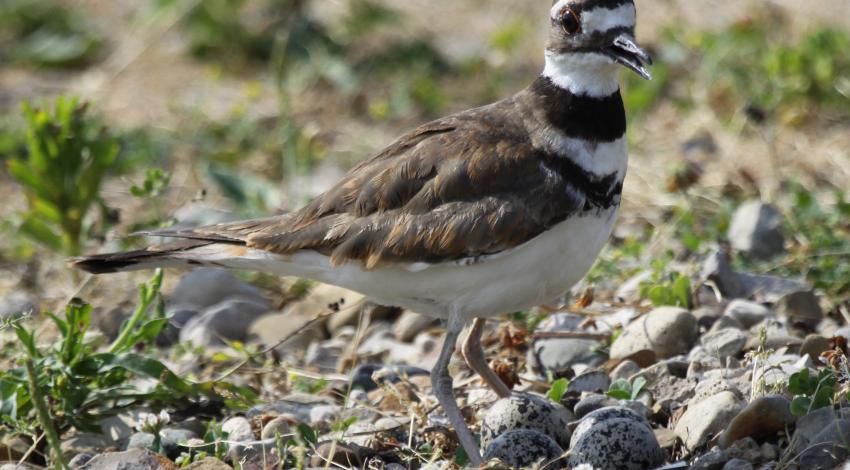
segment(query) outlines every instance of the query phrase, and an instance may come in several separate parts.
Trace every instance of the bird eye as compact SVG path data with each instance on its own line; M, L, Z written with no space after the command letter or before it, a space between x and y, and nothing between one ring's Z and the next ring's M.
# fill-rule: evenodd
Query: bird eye
M581 23L579 15L575 11L568 7L561 11L561 25L564 31L568 35L573 35L581 31Z

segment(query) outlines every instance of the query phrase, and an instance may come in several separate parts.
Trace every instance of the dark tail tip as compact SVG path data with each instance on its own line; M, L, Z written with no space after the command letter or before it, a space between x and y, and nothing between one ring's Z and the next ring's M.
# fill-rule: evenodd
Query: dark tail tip
M68 260L69 266L94 274L105 274L131 270L136 266L158 254L150 251L139 250L130 252L105 254L74 258Z

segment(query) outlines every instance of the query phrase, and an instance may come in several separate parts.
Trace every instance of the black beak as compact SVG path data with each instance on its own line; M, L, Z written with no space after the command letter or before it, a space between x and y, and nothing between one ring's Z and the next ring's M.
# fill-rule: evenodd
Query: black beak
M652 65L652 60L648 53L638 45L633 37L629 34L622 34L613 41L612 45L607 48L606 53L616 62L632 70L646 80L651 80L652 77L646 67Z

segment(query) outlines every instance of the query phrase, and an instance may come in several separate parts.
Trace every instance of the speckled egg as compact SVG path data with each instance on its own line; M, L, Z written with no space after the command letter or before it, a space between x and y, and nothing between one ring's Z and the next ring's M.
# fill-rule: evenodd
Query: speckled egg
M535 464L542 463L548 464L542 468L550 469L563 468L562 462L558 461L559 457L564 453L563 449L549 436L538 431L527 429L513 429L499 436L488 445L483 456L485 460L498 459L509 466L517 468L527 468Z
M572 413L562 406L542 397L526 393L514 393L510 397L502 399L494 403L487 411L482 421L481 432L481 446L486 449L495 438L511 430L522 429L536 430L550 437L560 446L565 448L570 443L570 431L567 424L573 419Z
M657 467L664 462L664 454L650 428L644 423L631 417L626 418L613 418L599 421L579 434L578 429L570 452L569 463L570 469L583 464L590 464L596 470L643 470Z
M606 421L614 419L627 419L634 420L644 425L651 433L651 428L648 422L641 416L634 411L623 406L609 406L598 409L587 414L581 421L572 434L572 438L570 444L570 448L574 447L581 435L597 424Z

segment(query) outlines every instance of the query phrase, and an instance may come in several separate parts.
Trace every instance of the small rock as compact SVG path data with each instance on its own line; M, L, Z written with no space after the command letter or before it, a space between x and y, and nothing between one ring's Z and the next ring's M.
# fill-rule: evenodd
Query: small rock
M203 459L195 462L186 467L185 466L185 470L232 470L232 467L228 465L216 458L211 457L207 457Z
M293 418L288 416L278 416L267 423L263 428L261 435L261 439L266 440L275 438L277 435L286 436L292 432L292 425Z
M778 313L783 316L793 321L803 322L814 325L823 318L823 311L815 294L811 291L806 290L790 293L784 296L777 302L776 307Z
M84 453L80 453L75 456L68 462L68 466L73 469L77 469L81 468L89 462L93 458L93 454Z
M310 413L310 424L314 425L318 424L329 423L339 416L342 411L342 407L335 405L320 405L313 408Z
M701 338L702 346L711 354L722 358L737 356L743 349L747 341L747 336L742 331L735 329L728 328L707 333Z
M616 401L604 395L598 394L592 394L581 399L575 406L573 410L576 418L580 419L592 412L605 407L616 405Z
M819 363L821 360L821 353L831 350L831 340L822 336L815 334L810 334L804 339L800 349L800 355L808 355L815 363Z
M396 383L404 379L421 376L423 377L430 376L430 371L419 367L403 365L392 365L388 366L380 364L361 364L355 368L351 375L351 381L353 389L359 388L367 392L377 389L380 385L375 381L376 379L381 383Z
M316 313L310 314L291 314L286 312L280 313L272 313L261 316L250 324L248 331L248 337L266 346L276 345L275 350L283 355L289 352L300 352L306 350L311 343L326 340L327 336L322 322L313 322L316 317Z
M177 308L166 311L166 317L168 318L168 322L156 340L157 345L164 347L173 345L179 342L179 338L180 332L191 319L199 315L199 311L192 308ZM115 334L117 335L117 330Z
M251 419L266 414L289 415L293 416L298 422L309 422L310 416L310 412L314 406L329 404L334 404L332 400L328 397L314 395L302 393L294 393L284 397L277 401L256 406L252 408L245 413L247 418Z
M510 397L504 398L494 403L486 412L481 425L481 446L485 449L498 436L511 430L520 429L529 429L539 431L553 438L562 448L566 448L570 441L570 432L567 424L572 420L572 414L562 406L542 397L525 393L514 393Z
M754 258L767 259L784 252L783 216L775 206L757 201L753 201L743 205L737 209L731 220L728 236L733 248Z
M638 364L631 360L625 360L615 367L611 373L611 380L615 381L619 379L628 379L635 374L639 373L641 371L641 367Z
M236 416L223 421L221 429L227 436L227 440L237 442L251 441L254 440L254 434L249 420L244 417Z
M709 451L697 457L694 461L689 470L721 470L724 464L730 460L730 458L724 450L715 447Z
M771 461L776 460L779 456L776 446L766 442L760 446L760 452L762 460Z
M811 441L808 446L801 454L799 460L800 469L832 469L846 460L850 454L847 444L850 440L850 419L839 419L832 424L819 432Z
M404 311L401 315L395 322L392 328L392 333L397 340L404 342L410 342L421 332L437 324L438 320L432 317L427 316L410 311Z
M682 440L687 450L692 451L706 443L713 435L724 430L726 426L739 412L741 408L738 396L730 391L723 391L704 400L691 404L685 413L681 416L674 429L676 433Z
M563 454L563 450L551 437L536 430L524 429L514 429L501 434L487 446L483 456L485 461L497 459L514 468L526 468L542 462L547 462L557 459Z
M0 321L18 318L22 316L37 313L38 307L38 303L35 298L24 292L18 291L14 291L0 297Z
M771 317L775 316L771 310L762 304L746 300L738 299L734 299L726 308L723 315L737 319L745 328L749 328Z
M584 364L590 367L595 367L604 363L607 358L595 349L600 342L593 340L579 339L546 338L544 339L535 339L528 352L528 362L536 373L545 376L550 373L556 376L561 376L575 365ZM539 324L536 331L541 332L583 331L580 326L586 318L570 314L556 314L547 318Z
M147 449L154 450L155 438L153 434L145 432L137 432L130 436L129 440L126 447L126 450L135 449Z
M320 443L317 447L310 461L311 466L317 468L325 468L330 464L331 467L339 466L342 468L360 468L362 465L362 459L357 449L354 447L341 442L332 441Z
M95 433L78 433L66 439L61 442L61 449L62 453L66 458L70 458L80 453L88 453L94 455L114 445L113 442L104 435Z
M611 384L611 381L607 373L603 371L598 370L586 372L572 379L569 384L566 392L570 392L579 394L584 392L595 393L606 392Z
M100 454L91 459L84 467L87 470L176 470L177 466L165 457L146 449L133 449L122 452L115 452Z
M727 462L722 468L722 470L753 470L753 465L745 460L739 459L732 459Z
M726 329L746 330L747 328L740 321L735 318L731 316L723 315L718 318L709 328L709 332L714 332Z
M620 359L625 358L634 353L646 349L652 349L659 358L667 358L687 352L691 348L698 338L698 330L696 318L687 310L671 307L663 307L654 310L629 324L622 333L612 345L610 355L612 359Z
M186 308L190 310L201 311L232 298L238 297L258 303L265 303L265 310L269 309L270 305L258 288L240 280L224 269L206 268L200 268L192 271L183 276L173 290L168 299L169 310L180 308Z
M730 446L741 438L750 437L761 440L771 438L780 433L784 433L788 427L796 423L796 417L791 413L789 400L780 395L768 395L757 398L751 402L733 419L720 437L719 444L725 448Z
M664 462L664 453L658 443L652 431L645 423L638 419L628 418L614 418L601 421L579 433L577 428L576 436L573 440L569 461L571 469L583 464L590 464L594 469L609 470L643 470L657 467Z
M160 430L160 436L162 448L165 455L172 459L176 459L181 453L188 450L185 445L189 440L199 437L192 431L185 429L172 427L168 427Z
M239 298L231 298L208 308L199 315L192 318L180 332L180 341L190 343L199 346L217 346L226 344L222 339L240 341L244 342L247 338L248 329L253 321L267 313L269 309L268 303L264 301L260 302L252 300Z

